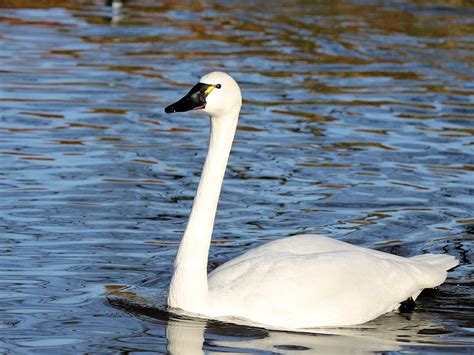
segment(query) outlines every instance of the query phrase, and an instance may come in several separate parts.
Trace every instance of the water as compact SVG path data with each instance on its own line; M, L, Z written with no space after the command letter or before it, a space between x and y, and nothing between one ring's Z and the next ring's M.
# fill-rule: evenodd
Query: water
M194 353L199 352L331 352L472 352L474 343L473 248L474 156L474 10L473 3L453 0L448 2L305 1L291 2L198 2L178 4L154 1L126 1L121 8L98 1L0 1L0 295L0 350L45 353L145 351ZM176 317L166 312L163 296L169 282L174 255L187 218L206 150L208 120L197 114L164 115L163 108L183 95L202 75L213 70L230 71L243 87L244 106L223 190L210 257L210 268L270 239L303 232L322 233L341 240L405 256L428 252L448 252L462 261L440 289L423 293L413 314L389 314L362 326L310 334L280 332Z

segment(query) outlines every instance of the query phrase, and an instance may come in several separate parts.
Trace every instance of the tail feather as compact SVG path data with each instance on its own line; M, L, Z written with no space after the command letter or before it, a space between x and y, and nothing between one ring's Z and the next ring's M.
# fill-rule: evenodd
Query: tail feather
M419 262L421 262L435 266L447 271L448 270L456 266L460 263L454 256L446 254L423 254L419 255L409 258L412 260Z

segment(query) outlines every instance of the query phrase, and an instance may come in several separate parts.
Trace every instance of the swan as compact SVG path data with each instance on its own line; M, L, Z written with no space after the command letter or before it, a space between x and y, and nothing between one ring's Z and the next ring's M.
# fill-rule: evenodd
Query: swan
M259 326L286 329L347 326L365 323L383 314L397 309L404 300L416 298L423 289L436 287L445 281L448 270L459 264L455 257L444 254L427 254L406 258L357 246L319 235L309 234L292 236L272 241L248 251L216 268L208 276L207 271L209 251L218 201L227 163L236 129L242 101L240 88L234 79L226 73L216 71L205 75L183 98L165 108L166 113L184 112L191 110L202 110L210 116L211 127L208 151L188 222L176 255L167 301L170 311L182 312L200 317L217 319L221 318L243 320Z

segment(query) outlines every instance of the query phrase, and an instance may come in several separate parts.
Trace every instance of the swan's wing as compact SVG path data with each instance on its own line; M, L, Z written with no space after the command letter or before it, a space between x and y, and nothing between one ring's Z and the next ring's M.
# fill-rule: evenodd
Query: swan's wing
M218 268L209 277L209 288L217 312L228 315L233 313L261 323L294 327L308 327L338 325L347 325L363 323L398 307L400 302L417 293L424 288L437 286L446 279L446 271L426 264L414 262L404 258L397 260L381 258L357 249L340 250L309 254L301 254L281 252L267 252L251 258L245 258L224 268ZM226 305L232 305L232 309L226 309Z
M223 264L211 272L210 276L216 273L251 259L260 258L270 259L275 253L282 254L287 254L288 256L301 255L306 255L346 250L364 251L379 257L398 260L396 259L402 259L398 256L364 248L321 235L309 234L302 234L271 241L248 251L241 255Z
M305 234L278 239L268 242L253 249L247 251L243 254L221 265L215 270L211 272L211 276L215 272L219 272L226 268L231 267L244 261L256 258L264 258L267 256L277 253L285 253L289 255L299 255L319 253L339 250L358 249L359 247L334 239L319 235Z
M272 241L250 250L239 256L223 264L211 272L210 276L225 269L246 261L257 258L264 258L269 259L271 255L276 253L281 254L287 254L288 256L301 255L310 255L338 251L357 251L366 253L382 259L400 262L413 262L429 264L436 267L446 270L456 266L459 262L452 256L445 254L429 254L419 255L411 258L407 258L387 253L354 245L321 235L311 234L302 234L276 240Z

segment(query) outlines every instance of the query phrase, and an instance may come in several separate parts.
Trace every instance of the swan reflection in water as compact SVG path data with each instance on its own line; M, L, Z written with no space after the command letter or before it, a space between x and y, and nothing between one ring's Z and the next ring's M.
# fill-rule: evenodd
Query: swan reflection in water
M142 304L143 300L135 297L130 301L131 292L127 291L127 299L121 298L108 299L111 305L134 315L141 315L162 323L166 323L167 351L172 354L203 354L205 345L206 351L227 352L231 351L240 352L265 351L291 353L315 353L361 354L385 351L400 351L404 345L412 346L421 345L425 346L442 344L441 334L447 333L442 324L437 322L423 313L413 313L407 314L391 313L363 325L343 328L329 328L309 329L299 332L263 329L241 324L194 318L172 314L161 308L152 307L148 304Z
M394 351L402 349L397 343L366 336L346 336L334 334L312 333L304 333L264 330L257 336L240 336L238 340L232 340L227 331L224 336L218 333L223 330L221 328L210 326L206 320L193 319L195 320L170 319L167 325L166 333L167 341L167 350L172 354L204 354L203 346L205 339L204 332L208 331L210 338L216 338L215 340L207 339L207 343L217 351L263 351L292 353L313 352L342 354L349 353L364 353L378 351Z

